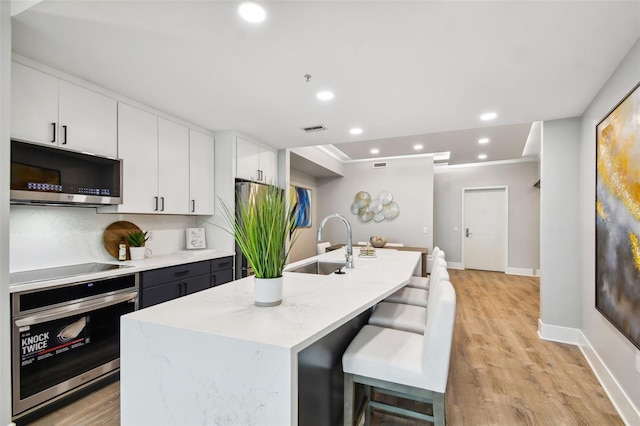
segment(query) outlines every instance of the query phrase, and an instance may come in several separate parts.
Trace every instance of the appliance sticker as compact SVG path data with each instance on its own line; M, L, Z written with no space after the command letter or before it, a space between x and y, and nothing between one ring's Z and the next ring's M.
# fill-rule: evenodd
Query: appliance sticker
M75 317L68 317L63 319L30 326L30 330L20 331L21 353L21 366L28 365L84 346L90 342L89 329L89 325L90 319L89 315Z

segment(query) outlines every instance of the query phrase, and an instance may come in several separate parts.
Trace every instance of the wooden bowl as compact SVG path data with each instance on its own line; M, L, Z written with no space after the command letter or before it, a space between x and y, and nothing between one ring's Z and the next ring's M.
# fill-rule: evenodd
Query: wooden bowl
M387 243L386 239L385 239L381 237L371 237L370 240L371 245L375 248L383 248L386 244Z

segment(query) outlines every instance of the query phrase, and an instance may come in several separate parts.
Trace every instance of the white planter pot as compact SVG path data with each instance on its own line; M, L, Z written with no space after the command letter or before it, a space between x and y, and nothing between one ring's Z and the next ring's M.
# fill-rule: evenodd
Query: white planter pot
M267 307L279 305L282 301L282 295L283 279L282 277L274 278L254 278L255 300L255 306Z
M129 247L130 257L132 261L142 260L145 258L145 254L146 248L144 247Z

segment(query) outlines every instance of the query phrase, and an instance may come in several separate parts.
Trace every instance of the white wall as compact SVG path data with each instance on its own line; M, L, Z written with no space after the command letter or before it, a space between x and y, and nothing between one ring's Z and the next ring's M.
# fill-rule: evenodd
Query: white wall
M435 168L434 181L434 244L446 252L447 262L462 262L462 248L461 235L463 222L462 213L462 189L471 187L509 186L508 267L528 269L533 275L533 270L539 268L539 227L540 213L539 208L540 190L532 186L538 179L538 161L500 164L482 164L471 166L443 166Z
M298 228L298 235L297 240L290 254L289 262L292 262L314 256L317 254L316 246L317 242L317 229L319 222L317 213L318 193L316 178L297 170L290 169L290 184L304 188L311 189L311 228Z
M640 375L635 369L635 358L637 351L633 344L629 341L595 309L595 150L595 126L640 80L640 39L633 47L606 84L602 88L584 114L581 121L580 150L579 156L581 165L580 171L579 195L579 228L580 240L577 249L581 262L580 290L572 296L582 300L581 319L581 331L586 340L585 344L593 349L596 355L591 363L602 363L603 370L602 377L606 379L608 374L612 375L609 385L614 392L616 386L615 381L632 406L624 405L625 396L621 396L618 405L629 424L640 424Z
M11 383L10 328L9 277L9 222L10 152L10 96L7 90L10 86L11 32L10 1L0 1L0 425L11 425Z
M105 249L103 243L103 232L108 225L116 221L125 220L133 223L142 229L153 231L153 239L145 245L153 250L154 255L168 254L185 249L185 228L196 226L196 216L164 215L97 214L95 208L22 206L13 205L11 209L10 242L11 251L10 268L11 272L89 262L116 260ZM207 234L207 247L215 247L213 243Z
M433 248L433 161L432 157L421 157L410 159L393 159L385 160L388 164L387 168L373 169L372 162L357 162L344 164L344 176L339 178L318 178L318 216L319 220L333 213L339 213L345 216L353 227L353 242L369 240L370 236L384 236L390 242L399 242L408 246ZM391 192L400 209L400 213L394 220L388 221L363 223L349 210L357 192L368 191L374 199L383 189ZM333 243L346 243L346 232L344 224L336 220L329 221L323 231L323 240ZM424 226L428 228L428 233L423 233Z
M575 296L580 293L580 266L578 220L579 209L578 202L579 170L579 140L580 126L579 119L549 120L543 124L541 153L541 203L540 241L541 273L540 307L541 335L547 338L545 327L554 326L576 328L580 327L580 298Z

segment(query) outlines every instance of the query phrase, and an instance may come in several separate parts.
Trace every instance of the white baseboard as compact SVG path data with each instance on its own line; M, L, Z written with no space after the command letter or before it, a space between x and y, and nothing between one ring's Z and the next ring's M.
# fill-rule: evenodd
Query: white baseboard
M505 273L510 275L531 276L539 276L539 270L530 268L521 268L507 267ZM447 268L452 269L465 270L464 266L462 262L447 262Z
M538 334L541 339L551 341L576 345L579 345L579 336L581 333L579 329L545 324L539 318L538 323Z
M602 386L617 411L626 425L640 425L640 413L614 377L593 348L584 334L580 330L579 335L579 347L585 357L596 377Z
M537 270L530 268L523 268L507 267L506 271L504 272L507 274L525 276L535 276L535 271Z

